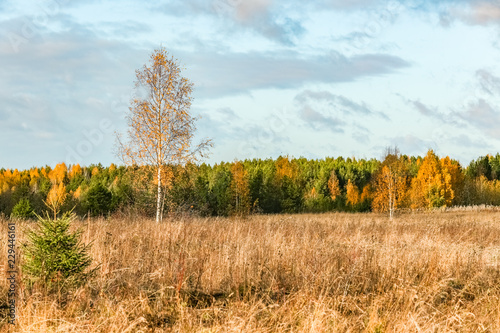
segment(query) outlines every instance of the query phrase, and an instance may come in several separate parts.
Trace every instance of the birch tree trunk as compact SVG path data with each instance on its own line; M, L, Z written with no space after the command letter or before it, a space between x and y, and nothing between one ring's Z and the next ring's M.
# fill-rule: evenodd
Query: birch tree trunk
M161 168L159 165L157 168L157 179L158 183L157 194L157 205L156 218L156 222L159 223L161 219L161 207L162 209L161 200Z

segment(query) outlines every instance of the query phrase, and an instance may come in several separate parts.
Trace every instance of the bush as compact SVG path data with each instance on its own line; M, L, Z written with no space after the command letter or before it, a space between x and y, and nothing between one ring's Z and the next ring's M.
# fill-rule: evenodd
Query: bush
M23 265L23 272L27 278L28 285L31 286L36 283L50 290L62 290L72 287L76 287L85 283L95 272L97 268L88 271L88 269L92 262L92 258L88 254L91 244L84 245L80 243L81 229L71 233L69 229L75 215L71 213L66 213L60 218L52 219L47 215L45 219L37 215L39 226L38 230L29 230L27 233L27 243L22 244L24 262Z
M33 209L30 202L28 198L23 198L14 206L11 215L11 217L17 218L21 218L25 219L33 217Z

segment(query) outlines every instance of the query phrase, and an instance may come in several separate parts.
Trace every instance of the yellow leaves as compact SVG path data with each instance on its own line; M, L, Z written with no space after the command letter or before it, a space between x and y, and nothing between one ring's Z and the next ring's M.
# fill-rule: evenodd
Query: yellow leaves
M37 168L31 168L29 172L30 180L35 181L39 178L40 178L40 173L39 173Z
M109 172L112 172L116 170L116 165L113 163L111 163L109 167Z
M29 170L29 176L30 180L29 184L32 189L36 192L38 189L38 180L40 177L40 173L39 173L37 168L33 168Z
M314 187L309 191L304 194L304 196L307 200L308 199L314 200L319 198L319 195L315 187Z
M76 165L72 165L72 166L69 173L69 177L70 179L76 177L74 176L81 175L82 173L82 169L79 164L74 164Z
M15 186L20 184L21 180L21 174L16 168L13 172L9 169L8 169L3 172L2 182L0 183L1 187L1 189L0 187L1 192L13 191L15 188Z
M48 178L49 178L49 171L48 173L47 168L43 167L41 169L41 173L43 177Z
M195 155L190 152L192 135L195 129L194 123L196 119L190 116L189 112L192 88L192 84L188 79L181 76L179 65L168 53L163 47L155 50L150 57L150 62L140 70L136 71L136 87L143 87L146 91L146 97L133 100L128 117L129 132L128 132L129 142L123 142L119 140L119 155L126 164L151 165L158 167L163 164L174 163L183 163L195 159ZM195 149L201 150L208 143L203 143Z
M62 183L67 173L67 167L64 163L60 163L56 165L56 167L52 170L51 170L47 177L51 180L52 184L57 184Z
M167 165L163 165L160 167L160 171L161 185L165 188L171 188L174 177L174 173L172 167ZM159 178L155 177L153 183L158 186L158 179ZM187 172L186 170L183 171Z
M328 186L330 194L330 196L333 201L339 196L341 192L340 191L339 181L334 170L331 171L330 177L328 181Z
M398 208L404 206L405 204L407 193L407 172L404 165L400 160L396 160L388 165L384 165L380 171L374 176L374 190L372 206L373 210L377 212L393 212Z
M288 157L281 157L281 156L275 162L276 166L277 174L280 179L286 176L291 179L294 179L297 172L296 167L295 165L290 162Z
M15 169L12 173L11 177L12 181L13 184L17 184L19 183L21 179L21 175L19 171L17 170L19 169Z
M60 208L64 202L66 198L66 189L63 183L61 183L58 185L54 184L51 188L47 196L45 203L53 212L54 214L54 218L56 218L57 214L58 213Z
M244 168L243 164L239 161L236 161L231 167L231 173L232 177L231 184L231 188L233 196L233 203L234 207L233 211L238 215L247 215L250 210L250 192L249 187L248 172Z
M79 199L81 195L81 186L80 186L74 191L73 196L74 199Z
M48 194L47 199L46 201L51 205L57 204L61 205L64 200L66 195L65 185L61 183L61 184L52 186Z
M96 167L94 167L91 172L92 177L93 176L95 176L99 173L99 169Z
M462 174L462 169L460 165L457 161L452 160L448 157L441 159L441 165L443 172L445 175L445 182L452 192L450 196L450 203L458 201L457 194L462 192L464 186L465 180L463 172Z
M361 196L360 198L361 202L366 202L372 199L372 193L370 184L364 186L362 191Z
M461 171L458 163L451 161L449 157L444 158L440 160L431 149L429 150L420 167L416 178L412 182L412 208L428 208L446 206L450 206L455 196L455 189L462 180Z
M360 198L359 191L358 187L349 179L347 184L346 187L346 203L352 207L356 205L360 202Z

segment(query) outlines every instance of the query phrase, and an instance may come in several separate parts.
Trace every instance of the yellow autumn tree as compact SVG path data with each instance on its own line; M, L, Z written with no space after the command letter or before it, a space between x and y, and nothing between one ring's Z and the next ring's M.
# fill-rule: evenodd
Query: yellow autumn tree
M462 193L465 185L465 178L460 165L459 162L451 159L447 156L447 157L441 159L440 161L441 167L443 174L448 175L449 173L449 177L445 176L445 181L447 181L453 192L453 198L448 197L448 205L453 205L457 204L462 201L463 197Z
M360 201L364 203L369 201L372 200L372 193L370 184L368 184L364 186L360 197Z
M297 174L297 168L295 164L290 161L288 156L283 157L281 156L275 161L277 175L280 180L286 176L290 179L294 179Z
M49 178L49 170L46 170L50 167L45 168L47 167L42 167L40 171L42 176L45 178Z
M142 70L137 70L135 86L138 93L136 98L132 100L127 119L129 128L126 142L118 133L117 138L117 153L124 163L130 165L150 165L155 168L157 189L156 208L156 221L159 222L162 218L162 166L168 164L184 164L189 161L195 160L197 156L204 156L206 151L211 145L211 141L206 139L193 148L191 142L196 129L195 124L196 119L190 115L191 99L193 84L186 78L181 75L181 69L177 60L170 56L164 48L156 49L151 55L149 63L143 66Z
M339 196L341 192L340 190L339 181L337 176L334 169L333 171L332 169L328 182L328 187L331 199L333 201Z
M357 205L360 201L359 189L358 188L351 180L352 179L348 179L348 182L346 186L346 202L351 208Z
M58 213L60 208L64 202L66 197L66 190L64 185L61 181L58 185L54 184L49 192L47 196L47 199L44 201L47 206L51 209L54 215L54 219L56 219Z
M67 167L65 163L61 163L57 164L55 168L49 172L48 177L51 180L52 184L59 184L63 182L67 174Z
M429 150L420 167L417 175L412 181L411 197L412 199L412 208L427 208L447 206L451 205L454 198L454 191L452 187L452 177L449 171L450 166L443 168L439 159L433 150Z
M75 177L75 176L83 174L82 173L82 169L79 164L75 164L73 165L72 165L69 173L69 177L70 179Z
M12 188L13 188L20 185L21 181L21 173L17 170L19 169L14 169L11 176L11 184Z
M93 176L95 176L99 174L99 168L96 166L92 169L91 174Z
M408 169L402 156L401 157L397 148L392 149L388 149L380 170L374 175L373 186L373 196L372 207L375 212L389 212L390 220L393 217L395 210L405 206L408 189Z
M29 176L30 180L29 184L33 191L36 192L38 191L38 181L40 177L40 173L39 173L37 168L33 168L29 170Z
M2 175L2 184L1 192L4 193L10 191L11 187L11 171L8 169L4 171Z
M239 161L235 161L231 167L231 189L233 200L233 212L237 215L246 216L250 211L250 195L248 173L244 168L244 165Z

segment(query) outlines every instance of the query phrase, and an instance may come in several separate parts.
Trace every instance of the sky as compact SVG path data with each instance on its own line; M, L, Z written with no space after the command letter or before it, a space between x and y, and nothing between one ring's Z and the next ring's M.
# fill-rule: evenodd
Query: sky
M0 168L22 169L59 163L89 165L93 163L121 164L115 149L115 135L127 131L126 115L134 92L135 71L147 63L153 50L163 47L182 64L182 74L194 84L191 114L199 118L193 144L210 137L215 144L205 162L213 164L237 159L275 158L281 155L319 159L330 157L382 158L386 147L397 146L404 155L423 156L431 148L440 156L449 156L466 165L475 158L500 152L500 1L462 0L412 0L408 1L352 0L283 1L279 0L195 0L146 2L135 0L0 0Z

